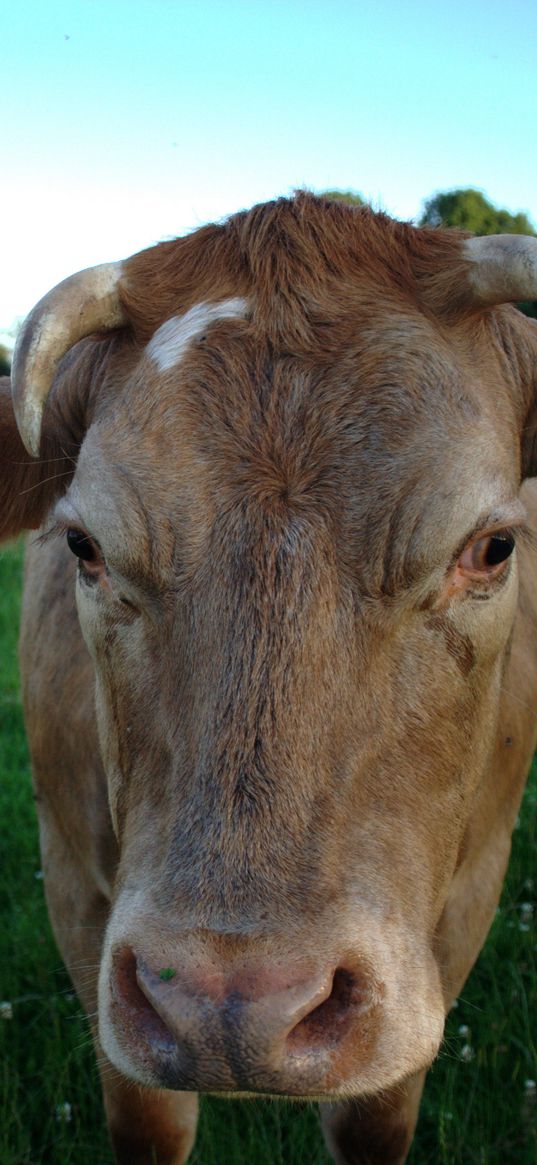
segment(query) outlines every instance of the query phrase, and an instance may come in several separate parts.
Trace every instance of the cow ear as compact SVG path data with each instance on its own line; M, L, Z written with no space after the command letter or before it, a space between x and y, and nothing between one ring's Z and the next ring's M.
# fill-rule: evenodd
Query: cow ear
M23 530L39 527L54 498L59 483L67 480L64 476L72 471L72 464L62 454L56 443L50 443L50 456L36 461L27 452L20 436L15 419L9 378L0 378L0 540L14 536Z
M74 346L61 360L43 414L40 430L40 455L36 458L25 448L16 418L10 378L0 378L0 539L14 536L24 530L39 528L56 499L68 488L75 469L81 444L98 408L101 391L106 383L107 373L118 354L121 365L124 333L112 336L88 338Z
M518 312L516 321L517 341L517 364L521 396L521 472L522 478L537 476L537 319L529 318Z
M121 328L128 322L118 293L122 264L112 263L85 270L64 280L41 300L26 319L18 338L13 359L11 382L5 377L0 383L0 537L7 537L25 529L38 527L57 495L67 488L104 373L109 347L113 340L102 339L102 334Z
M464 307L480 309L513 302L537 300L537 238L528 236L496 235L467 239L463 244L464 257L468 260L468 293ZM517 405L521 430L521 465L523 478L537 475L537 320L526 317L519 312L510 312L498 319L499 332L503 347L519 390Z

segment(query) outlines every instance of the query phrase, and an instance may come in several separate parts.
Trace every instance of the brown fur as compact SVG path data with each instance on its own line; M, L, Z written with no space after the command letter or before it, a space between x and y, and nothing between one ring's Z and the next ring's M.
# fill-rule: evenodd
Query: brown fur
M299 193L293 200L281 199L239 214L221 225L210 225L185 238L167 242L132 257L128 263L121 297L140 341L146 343L161 323L197 302L245 294L255 287L256 315L272 342L291 352L308 350L316 320L323 326L327 343L344 307L353 306L374 294L400 305L418 301L423 310L453 315L465 300L464 275L468 263L460 255L461 232L416 229L374 212L368 207L352 208L342 203Z
M102 958L101 982L79 983L87 1011L100 1010L100 1038L117 1068L145 1085L310 1095L339 1102L326 1115L328 1144L341 1165L396 1165L404 1160L415 1123L424 1072L438 1048L443 1011L460 988L486 935L500 890L514 821L536 737L532 707L537 696L536 552L520 544L520 599L514 566L483 603L449 592L449 574L468 540L518 496L521 473L534 467L532 422L537 344L534 326L509 307L480 313L470 310L459 236L397 224L383 216L303 194L255 209L127 260L121 294L132 326L111 337L85 340L64 358L45 417L45 440L67 477L45 482L49 469L27 464L5 404L3 488L9 529L33 527L74 478L56 517L90 531L107 563L78 587L82 640L72 597L73 559L56 540L34 541L29 550L22 651L28 728L40 808L41 836L51 918L75 984L79 965ZM135 1119L129 1090L111 1088L105 1059L103 1083L119 1163L130 1164L152 1139L157 1161L172 1165L185 1161L193 1127L192 1099L169 1093L157 1110L143 1089ZM238 297L247 300L246 318L220 319L192 339L179 364L161 373L143 347L163 322L201 302ZM281 1017L302 989L319 1004L298 1021ZM530 527L536 518L535 490L524 492ZM178 968L170 986L158 979L162 966Z

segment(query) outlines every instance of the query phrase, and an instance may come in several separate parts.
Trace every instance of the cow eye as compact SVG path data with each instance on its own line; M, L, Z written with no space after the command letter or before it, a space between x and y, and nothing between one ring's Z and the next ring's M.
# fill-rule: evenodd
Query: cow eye
M106 565L99 547L89 534L82 530L75 528L68 528L66 532L67 542L71 551L79 560L79 576L87 583L106 581Z
M67 531L67 542L70 549L75 556L87 562L96 562L100 557L98 549L88 534L80 530L69 528Z
M483 577L494 578L501 572L513 552L515 545L515 537L508 531L500 531L481 538L466 547L458 562L459 569L464 573L476 577Z

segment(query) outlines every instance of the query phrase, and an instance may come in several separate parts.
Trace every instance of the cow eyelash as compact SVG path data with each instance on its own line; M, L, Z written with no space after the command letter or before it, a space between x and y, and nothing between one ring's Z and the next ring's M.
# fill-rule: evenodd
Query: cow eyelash
M76 522L70 522L64 519L60 519L55 522L39 536L38 541L40 544L44 544L53 539L66 537L69 531L76 531L82 536L91 540L100 551L100 547L96 538L80 526L76 525Z
M68 524L62 521L55 521L52 525L39 535L37 541L39 545L43 545L56 538L65 536L68 528L69 528Z
M88 532L64 520L59 520L39 537L39 542L43 544L56 537L65 538L72 553L78 560L81 573L88 581L95 581L96 567L103 566L104 561L99 544ZM90 552L86 554L78 552L85 544Z
M96 540L88 532L77 526L75 523L61 519L56 521L46 530L41 534L37 540L39 544L45 544L56 538L65 538L70 530L76 530L80 535L89 539L100 549Z

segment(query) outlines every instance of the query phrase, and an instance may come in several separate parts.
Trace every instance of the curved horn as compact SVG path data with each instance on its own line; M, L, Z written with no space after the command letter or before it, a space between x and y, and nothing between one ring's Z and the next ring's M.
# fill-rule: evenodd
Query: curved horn
M55 376L57 366L63 355L79 340L96 331L108 330L127 324L127 319L118 294L118 283L122 273L122 264L118 262L89 268L71 276L60 283L39 301L25 321L16 343L12 368L12 390L14 409L21 437L28 452L38 457L43 410Z
M473 301L476 305L485 306L523 300L537 299L537 237L520 235L501 234L467 239L463 244L463 253L471 262L469 275Z

